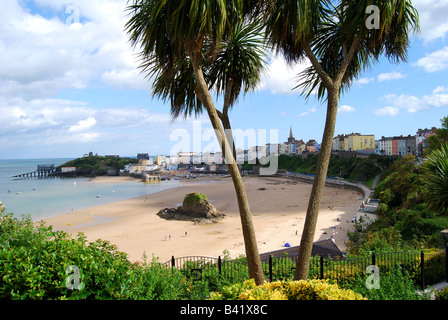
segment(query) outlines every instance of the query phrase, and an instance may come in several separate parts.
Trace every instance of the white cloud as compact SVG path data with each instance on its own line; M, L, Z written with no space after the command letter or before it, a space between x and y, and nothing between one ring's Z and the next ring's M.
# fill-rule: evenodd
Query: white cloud
M380 82L392 80L396 80L404 78L405 76L404 74L394 71L395 72L386 73L382 73L378 75L378 81Z
M362 78L356 79L354 82L355 85L359 85L360 86L368 84L376 80L375 79L375 78L370 77L368 78L364 77Z
M425 55L425 57L420 59L415 63L412 65L423 68L425 71L430 73L433 72L440 71L446 69L448 66L448 46L445 47L437 51Z
M121 89L126 88L132 88L144 90L148 90L151 88L151 84L145 79L140 75L140 71L136 68L132 69L117 70L107 71L102 74L101 79L103 82L114 86Z
M446 15L448 11L448 2L445 0L414 0L413 3L414 7L418 10L419 14L419 18L421 27L421 32L420 36L428 43L440 39L444 39L448 31L448 20L446 19Z
M27 99L42 98L57 94L58 90L72 88L84 88L99 80L107 85L120 88L127 87L142 89L146 80L136 71L137 63L123 28L128 18L125 14L126 1L108 0L76 0L64 1L42 0L36 1L35 5L44 12L54 13L54 18L48 18L21 6L23 2L18 0L0 1L0 57L0 95L7 97L21 97ZM78 8L80 23L66 23L66 19L73 13L64 11L70 6Z
M314 106L312 106L312 107L308 109L308 110L301 113L297 116L296 117L296 118L300 118L316 112L317 112L318 109Z
M448 106L448 86L446 87L440 86L433 90L432 95L428 95L423 97L425 101L429 106L438 107L438 108Z
M389 106L375 110L374 114L381 116L394 116L398 114L399 113L399 109L395 107L392 107Z
M354 112L357 110L352 106L347 105L343 105L338 108L338 113Z
M115 153L117 149L130 153L121 155L129 155L149 149L154 143L168 149L170 142L170 135L173 130L180 128L184 130L196 119L190 119L172 122L171 114L154 112L148 108L129 107L125 106L118 108L99 108L83 102L58 99L39 99L27 100L19 98L0 98L0 144L0 158L8 157L7 154L12 152L16 156L25 150L29 154L37 155L39 151L43 157L47 155L40 147L52 148L61 156L81 155L93 149L99 153ZM202 116L198 118L204 129L211 127L207 116Z
M293 90L298 84L297 80L297 76L304 70L311 65L309 61L305 60L292 66L289 65L281 55L276 55L269 65L267 71L262 80L262 83L260 87L261 90L268 90L274 94L297 94L297 91Z
M68 130L70 132L81 132L89 129L95 125L97 121L96 120L96 119L92 117L86 118L88 119L78 121L75 125L70 126Z
M406 109L408 112L413 113L423 110L425 108L424 99L419 98L415 96L412 96L403 94L398 96L393 94L392 94L384 96L386 99L395 106L400 108L401 109Z
M94 112L85 112L85 103L58 99L37 99L29 101L19 98L14 98L10 99L4 98L0 98L0 111L2 115L0 118L0 134L6 134L11 135L21 133L33 132L37 130L48 130L57 128L73 121L80 121L79 114L88 117Z
M432 91L431 94L425 95L421 97L403 94L401 95L390 94L385 96L387 103L392 105L383 108L377 109L375 112L376 115L397 115L400 110L405 110L410 113L414 113L429 109L434 108L448 107L448 87L439 86Z

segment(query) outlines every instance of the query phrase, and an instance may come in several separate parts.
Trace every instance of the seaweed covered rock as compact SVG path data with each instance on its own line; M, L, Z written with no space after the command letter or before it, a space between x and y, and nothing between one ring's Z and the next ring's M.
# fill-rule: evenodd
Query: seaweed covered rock
M211 204L208 200L205 194L193 192L186 195L183 202L182 206L175 208L166 208L161 210L156 214L161 217L168 220L174 220L193 221L199 223L216 223L220 219L221 219L225 216Z

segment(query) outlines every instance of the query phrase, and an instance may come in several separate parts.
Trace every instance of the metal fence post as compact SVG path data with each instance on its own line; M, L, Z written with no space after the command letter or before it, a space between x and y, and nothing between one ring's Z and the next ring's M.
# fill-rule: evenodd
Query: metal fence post
M372 265L376 265L376 257L374 252L372 252Z
M175 266L175 260L174 256L172 256L171 262L172 264L173 269Z
M424 259L424 252L422 249L421 254L421 289L424 290L425 286L425 276Z
M445 250L445 275L446 281L448 284L448 245L447 243Z
M221 277L222 267L222 263L221 258L222 257L218 256L218 266L219 274Z
M324 275L324 259L323 255L320 255L320 279L323 279Z
M271 283L272 281L273 276L272 263L272 255L270 255L269 258L269 277Z

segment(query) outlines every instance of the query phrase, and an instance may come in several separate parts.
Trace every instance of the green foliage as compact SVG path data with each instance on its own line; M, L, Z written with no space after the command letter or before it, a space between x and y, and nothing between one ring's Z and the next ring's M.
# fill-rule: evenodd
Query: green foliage
M361 256L365 256L369 255L373 252L378 253L395 251L400 250L404 245L400 233L396 231L394 227L391 226L386 228L382 228L378 230L372 231L360 232L348 233L350 241L348 247L350 253Z
M363 232L349 234L350 241L349 250L354 253L363 253L371 251L379 252L409 250L432 247L437 247L439 243L439 232L448 227L448 220L441 207L436 212L430 204L442 198L436 198L433 193L438 192L442 197L446 197L446 191L437 192L435 187L430 187L430 183L433 173L428 170L429 164L420 165L413 156L408 155L394 161L391 165L383 174L373 193L373 198L379 198L381 202L376 212L378 217L376 221L363 230ZM438 186L443 189L443 184L439 181Z
M252 278L241 283L237 283L231 286L224 287L221 292L212 292L210 296L210 300L365 300L361 295L351 290L343 289L339 288L337 284L331 283L326 280L319 280L281 281L271 282L256 286Z
M116 246L107 241L99 240L92 242L88 242L83 234L73 237L66 233L59 231L53 231L51 226L37 225L28 217L16 218L11 214L2 214L0 228L0 295L0 299L51 299L75 300L82 299L190 299L202 297L205 288L188 280L178 269L168 269L155 261L149 264L145 261L143 265L131 263L127 258L126 254L118 251ZM79 279L74 279L74 273L66 271L69 266L76 266L79 270ZM80 284L73 289L70 284Z
M430 210L432 210L448 216L448 141L440 145L439 149L434 150L428 157L424 165L426 171L427 177L426 183L427 193L426 201Z
M382 167L378 163L382 157L356 158L346 158L335 155L333 155L330 160L327 176L332 177L339 177L350 180L357 181L366 181L381 173ZM318 158L318 155L310 155L304 160L298 156L279 155L278 162L278 168L289 171L310 174L314 174L316 170Z
M426 294L417 293L419 289L411 279L410 274L399 266L385 273L380 270L379 279L379 288L370 288L365 285L369 280L370 275L357 276L355 283L344 286L345 288L350 289L365 297L369 300L426 300L430 297Z
M208 201L206 194L193 192L186 195L183 202L183 205L191 206L196 203L200 203L204 201Z
M147 262L146 256L144 255L142 264L136 269L135 274L133 291L129 294L129 299L148 300L172 300L192 297L186 296L184 295L190 291L188 288L191 284L181 272L177 269L171 269L166 267L153 257L152 262Z
M407 208L423 200L418 198L416 195L423 193L423 178L421 169L413 155L407 155L395 162L383 173L380 181L377 185L374 192L373 197L380 199L382 203L395 207L404 206Z
M282 154L278 156L278 169L282 169L284 170L297 172L298 168L302 165L303 162L301 158L302 157L283 155L285 154Z
M89 243L83 234L73 237L63 232L55 231L41 223L35 223L27 215L19 219L10 214L1 214L0 227L0 299L65 300L104 299L160 300L229 299L315 299L350 298L359 297L355 292L370 299L414 299L418 297L411 295L412 283L419 283L419 253L414 254L408 261L400 261L404 271L400 274L390 274L392 270L388 263L378 255L377 264L381 271L381 292L365 291L365 273L362 267L345 260L336 261L325 260L325 276L332 277L337 273L339 288L326 281L314 281L303 284L287 280L292 278L291 269L296 264L286 256L273 260L273 282L262 287L256 287L249 282L245 282L248 278L247 262L245 256L229 262L228 252L224 252L220 275L217 263L204 261L186 262L181 269L168 267L154 258L149 263L145 254L141 263L131 263L125 254L118 251L116 247L107 241L99 240ZM440 281L444 265L444 254L428 252L425 256L425 280L434 282ZM378 235L375 241L381 241L385 249L387 244L400 241L399 234L391 228L387 234ZM69 266L79 267L79 287L71 288L73 274L66 271ZM310 271L310 279L319 275L318 263L313 259ZM202 268L202 272L195 274L191 272L191 268ZM269 274L267 263L264 267L265 274ZM366 247L364 253L370 248Z
M87 242L85 236L80 233L75 239L60 231L53 231L51 227L46 227L42 224L36 228L30 218L23 218L19 220L10 215L3 215L1 226L0 265L0 277L3 281L0 290L0 297L11 299L119 299L124 297L130 289L130 279L134 271L132 264L126 259L126 255L116 250L115 246L106 241L98 240L91 243ZM71 275L66 272L68 266L76 266L80 271L78 283L85 289L79 290L71 290L67 288L66 281Z
M93 156L89 156L71 160L58 167L57 170L59 172L61 167L76 167L80 171L84 173L93 174L106 174L107 170L106 168L111 168L117 170L123 169L125 165L132 163L138 163L138 160L134 158L121 158L115 157Z
M424 152L425 156L430 154L434 151L440 149L443 144L447 142L448 142L448 115L440 120L441 122L441 128L436 129L436 133L437 134L428 136L427 141L429 145L427 149Z
M441 290L439 290L435 292L435 299L440 301L441 300L446 301L444 300L448 300L448 287L445 288Z

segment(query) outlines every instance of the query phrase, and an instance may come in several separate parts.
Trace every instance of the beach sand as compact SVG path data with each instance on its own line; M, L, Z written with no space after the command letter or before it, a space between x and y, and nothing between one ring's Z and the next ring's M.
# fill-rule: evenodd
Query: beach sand
M232 259L245 252L239 214L235 193L231 179L222 177L204 178L182 180L182 186L140 197L64 214L44 220L47 224L75 235L79 232L83 232L89 240L103 239L117 245L119 250L126 253L131 261L140 261L144 252L150 258L154 255L161 262L167 262L171 257L194 256L206 256L215 257L222 256L224 250L228 250ZM243 177L248 197L260 253L281 249L286 241L292 246L299 245L307 207L312 185L278 177ZM322 201L315 238L316 241L328 238L333 235L337 245L343 252L346 248L347 231L353 228L352 218L356 213L361 202L359 194L354 191L326 187ZM217 209L225 214L225 218L214 224L197 224L187 221L164 220L155 214L161 209L180 206L184 197L189 192L203 192ZM130 178L108 177L91 180L95 183L111 181L126 181Z

